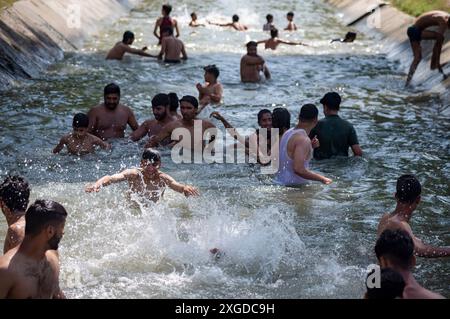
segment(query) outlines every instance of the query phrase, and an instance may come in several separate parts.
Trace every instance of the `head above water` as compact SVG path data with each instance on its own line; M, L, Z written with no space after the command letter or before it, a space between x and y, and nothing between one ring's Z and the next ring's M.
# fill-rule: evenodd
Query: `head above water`
M152 109L154 116L157 121L161 121L165 119L169 110L169 96L166 94L161 93L156 95L155 95L151 102L152 104Z
M257 43L255 41L251 41L246 44L247 50L247 54L251 56L253 56L257 55Z
M104 88L104 102L106 107L111 110L115 110L119 104L120 101L121 91L119 86L113 83L111 83Z
M214 77L214 78L216 81L220 74L220 72L216 65L209 65L204 67L205 74L207 74L209 74ZM205 79L208 82L210 82L209 81ZM207 76L205 75L205 77L206 78Z
M279 34L279 33L278 29L274 28L271 28L270 33L272 38L277 38Z
M234 22L238 22L239 20L239 16L236 14L232 16L232 21Z
M130 45L134 42L135 37L134 33L130 31L126 31L123 36L123 40L121 41L125 44Z
M381 268L385 268L390 267L396 270L410 270L415 266L414 245L412 238L408 233L400 229L394 230L387 229L381 234L376 243L375 248L375 252Z
M194 12L192 12L191 15L190 15L193 21L197 20L197 14Z
M287 17L289 21L293 21L292 20L294 17L294 12L291 11L287 13Z
M166 4L162 6L162 14L165 16L169 16L172 11L172 6L170 4Z
M280 132L280 133L284 133L285 131L290 129L291 125L291 115L289 111L285 108L275 108L273 111L272 115L273 121L273 128L278 128Z
M413 175L406 174L408 175L402 175L397 181L395 198L401 203L410 205L414 204L418 205L420 201L421 195L421 185L417 178Z
M144 150L142 157L142 163L145 165L150 165L155 167L159 167L161 163L161 157L160 153L156 150L149 148L148 148Z
M258 125L262 128L264 128L268 129L272 128L272 113L270 110L266 109L263 109L259 111L257 117L258 121Z
M324 105L325 111L339 111L342 100L339 94L335 92L329 92L324 95L324 96L320 101L321 104Z
M7 176L0 186L0 205L3 210L4 206L12 213L24 212L27 208L29 202L30 192L30 188L29 184L26 179L20 176Z
M25 218L26 222L25 231L25 236L32 238L41 237L47 244L47 248L51 250L57 250L59 243L63 236L64 232L64 225L68 214L64 207L59 203L49 200L36 200L34 204L30 206L26 212Z
M299 121L305 123L316 123L318 119L318 111L317 107L313 104L306 104L302 106L299 116Z
M274 19L273 15L272 14L268 14L266 17L266 19L268 23L272 23Z
M177 111L179 107L179 99L177 94L173 92L168 94L169 100L169 107L171 112L177 112Z
M184 96L180 101L180 110L184 121L191 121L196 119L199 104L197 98L187 95L189 96Z
M405 286L405 282L401 274L394 270L390 268L381 269L380 276L381 277L380 284L380 288L375 287L370 289L366 284L367 290L365 298L369 299L393 299L402 298ZM371 275L369 273L368 277Z
M79 113L74 116L72 126L74 128L88 128L89 124L89 118L86 114L82 113Z

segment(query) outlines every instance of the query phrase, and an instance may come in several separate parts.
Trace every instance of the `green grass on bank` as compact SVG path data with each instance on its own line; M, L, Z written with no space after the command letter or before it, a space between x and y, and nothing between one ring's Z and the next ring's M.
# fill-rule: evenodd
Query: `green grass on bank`
M0 0L0 10L1 10L11 5L15 2L17 1L15 0Z
M391 3L399 9L413 16L418 16L425 12L435 10L440 10L450 12L450 0L391 0Z

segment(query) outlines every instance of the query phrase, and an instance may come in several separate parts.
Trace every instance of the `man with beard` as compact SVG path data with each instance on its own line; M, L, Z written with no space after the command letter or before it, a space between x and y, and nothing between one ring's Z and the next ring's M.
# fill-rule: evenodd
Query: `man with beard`
M91 109L88 114L89 120L89 131L94 135L104 140L112 138L121 138L125 137L125 130L128 124L132 129L133 131L137 130L139 126L134 115L132 110L130 108L119 103L121 94L119 86L115 84L108 84L104 90L104 103L97 106Z
M169 96L166 94L157 94L152 100L152 108L155 119L145 121L137 130L132 133L131 138L134 141L138 141L142 139L146 134L151 137L160 133L163 127L175 119L170 115L169 104ZM169 138L161 142L162 145L166 145L170 143L170 138Z
M269 70L265 64L265 60L257 54L257 43L251 40L247 45L247 54L241 58L241 64L240 69L241 77L241 81L245 83L248 82L254 82L252 83L260 82L261 80L260 72L263 72L268 81L271 77Z
M165 126L158 135L151 137L145 148L151 148L160 145L166 139L172 137L172 133L177 129L184 128L189 132L190 138L190 149L193 150L197 149L202 151L205 146L203 142L203 137L207 129L216 128L214 124L207 120L201 120L197 119L197 115L199 104L197 99L192 96L184 96L180 101L180 105L181 113L183 118L172 122ZM200 139L195 139L196 135L194 131L196 121L201 123L201 134ZM215 140L215 134L211 134L210 143ZM182 141L182 137L178 140L173 140L174 144Z
M59 264L58 245L64 234L64 229L67 213L64 207L56 202L45 200L37 200L34 204L29 207L25 215L25 236L21 244L17 247L7 252L4 256L0 257L0 299L61 299L65 297L59 286L59 274L60 268Z

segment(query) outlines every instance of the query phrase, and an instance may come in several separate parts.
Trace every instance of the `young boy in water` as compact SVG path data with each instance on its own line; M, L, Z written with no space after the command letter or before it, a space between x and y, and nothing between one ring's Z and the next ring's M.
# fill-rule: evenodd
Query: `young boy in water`
M271 31L274 27L275 29L274 23L273 25L274 18L272 14L268 14L266 17L267 23L263 25L263 31Z
M203 26L204 27L205 25L200 23L196 20L198 20L197 14L194 12L192 12L191 15L191 19L192 19L190 23L189 24L190 27L199 27Z
M296 25L293 21L294 17L294 13L292 12L288 12L287 15L288 24L286 28L283 30L290 31L295 31L297 30L297 26Z
M265 45L265 49L269 49L276 50L279 44L296 45L300 45L309 46L300 42L292 42L284 40L278 38L278 30L274 28L270 31L271 33L271 38L266 40L258 41L257 44L261 44L264 43Z
M198 113L202 111L205 106L211 103L220 103L222 99L223 91L222 84L218 82L218 78L220 74L219 69L214 65L209 65L204 68L205 72L204 77L205 81L205 85L201 85L199 82L196 86L199 93L199 99L201 107Z
M123 172L110 176L103 177L92 185L86 187L85 191L89 193L94 192L99 192L100 188L114 183L118 183L123 181L127 181L131 191L147 197L156 203L164 194L166 186L175 191L183 194L187 197L200 195L197 189L192 186L181 184L177 182L170 176L159 171L161 164L161 158L160 153L152 149L147 149L143 152L140 168L135 168L124 170Z
M56 154L62 151L62 149L67 145L68 152L73 155L83 155L95 152L95 147L98 146L103 149L107 150L111 149L111 145L103 141L99 138L89 133L88 134L89 120L88 115L81 113L74 115L73 124L73 132L62 137L58 145L54 148L53 153Z

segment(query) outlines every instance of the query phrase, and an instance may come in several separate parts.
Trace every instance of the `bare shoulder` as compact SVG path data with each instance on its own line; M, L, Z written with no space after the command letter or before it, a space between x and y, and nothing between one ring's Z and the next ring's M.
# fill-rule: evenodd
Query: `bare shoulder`
M202 124L205 129L210 128L216 128L216 127L211 121L207 120L202 120Z
M90 116L94 116L101 112L103 109L103 104L100 104L95 106L90 109L87 115Z
M93 142L103 142L103 140L96 136L92 134L88 133L87 134L87 135L90 141Z
M53 250L48 250L46 253L46 257L48 262L53 266L57 267L59 270L59 254L57 251Z

